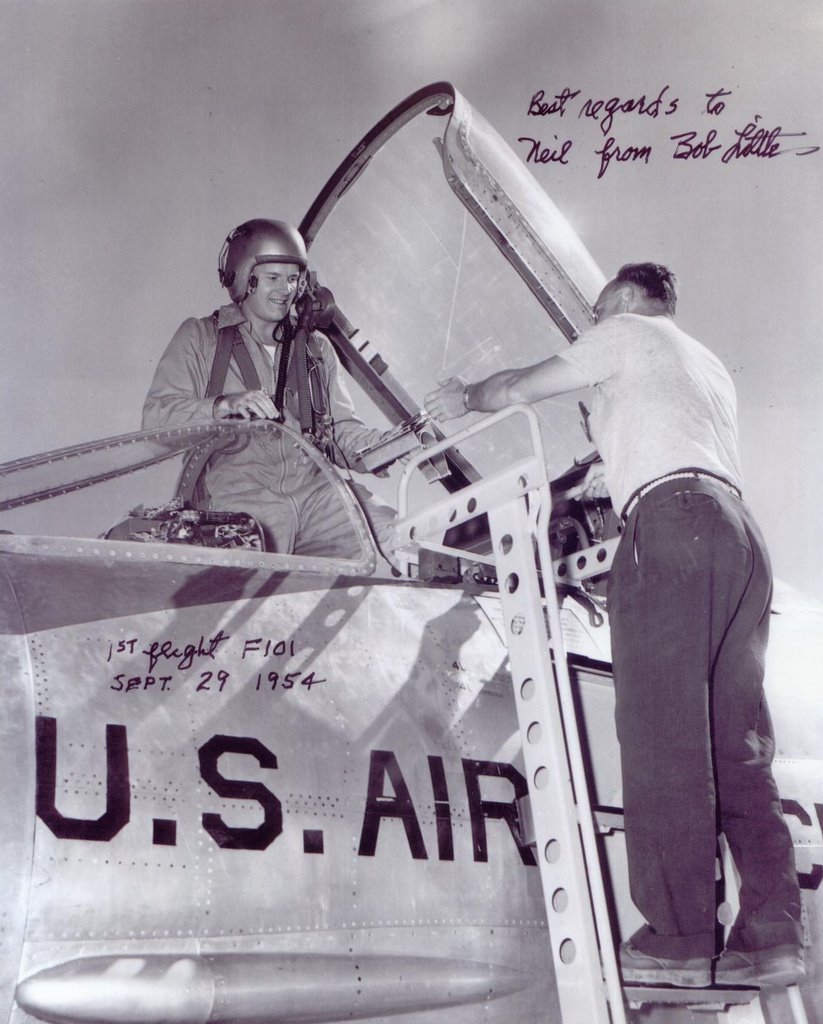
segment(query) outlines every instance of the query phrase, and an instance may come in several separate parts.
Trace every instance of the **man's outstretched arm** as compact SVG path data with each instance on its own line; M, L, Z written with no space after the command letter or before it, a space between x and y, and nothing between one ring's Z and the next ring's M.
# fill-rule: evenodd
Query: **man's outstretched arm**
M591 382L577 366L559 356L555 356L529 367L502 370L481 381L468 384L460 377L454 377L425 397L425 408L433 418L448 419L463 415L470 411L494 412L513 404L527 404L570 391L588 387Z

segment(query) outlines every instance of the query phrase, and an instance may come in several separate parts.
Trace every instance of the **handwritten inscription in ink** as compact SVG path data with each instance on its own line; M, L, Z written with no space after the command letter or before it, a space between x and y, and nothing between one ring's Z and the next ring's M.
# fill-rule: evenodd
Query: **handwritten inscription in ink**
M617 136L618 129L626 125L629 118L655 120L684 114L688 108L667 83L657 93L626 97L615 95L610 97L584 96L581 90L566 86L551 95L541 88L532 95L527 108L527 116L533 118L572 119L596 123L602 141L591 148L597 178L601 180L614 165L648 165L662 147L658 141L628 143ZM742 124L701 129L692 126L667 136L665 157L680 161L698 161L715 160L726 165L745 160L768 160L791 153L797 156L807 156L820 151L820 146L807 142L806 131L790 131L779 125L767 125L760 114L753 114ZM555 164L568 165L572 162L575 139L554 133L550 138L536 134L525 134L518 137L527 164ZM698 116L716 119L725 117L733 91L721 87L702 94L696 109Z
M119 693L145 692L166 693L184 685L199 693L222 693L236 685L247 684L256 692L288 691L298 686L311 690L313 686L326 682L311 666L303 664L296 668L289 662L300 655L299 645L294 638L241 637L233 638L219 630L215 635L182 641L175 638L164 638L145 643L138 637L109 641L106 646L105 662L112 665L124 658L128 660L128 669L110 676L109 689Z

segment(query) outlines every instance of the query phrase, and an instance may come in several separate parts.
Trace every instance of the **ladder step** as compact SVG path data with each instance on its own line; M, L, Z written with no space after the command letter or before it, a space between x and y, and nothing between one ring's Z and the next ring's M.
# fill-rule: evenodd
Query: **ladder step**
M629 983L624 985L624 991L630 1008L635 1009L647 1004L684 1006L688 1008L703 1011L726 1011L731 1005L746 1005L759 997L761 991L757 988L725 987L700 989L639 985Z
M622 809L618 809L594 808L593 812L595 824L598 831L602 834L607 834L614 831L624 831L624 817Z

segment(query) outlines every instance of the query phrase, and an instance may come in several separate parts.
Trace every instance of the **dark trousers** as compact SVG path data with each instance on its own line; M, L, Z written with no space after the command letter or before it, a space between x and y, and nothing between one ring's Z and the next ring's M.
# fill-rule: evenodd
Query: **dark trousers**
M678 959L716 954L716 856L718 832L725 833L740 876L740 912L727 941L728 948L755 949L802 940L799 892L791 842L771 770L775 744L763 684L772 584L771 569L760 531L743 502L712 481L679 479L660 484L642 498L629 517L611 570L608 596L614 668L617 732L620 740L627 849L632 899L648 923L633 939L645 953Z

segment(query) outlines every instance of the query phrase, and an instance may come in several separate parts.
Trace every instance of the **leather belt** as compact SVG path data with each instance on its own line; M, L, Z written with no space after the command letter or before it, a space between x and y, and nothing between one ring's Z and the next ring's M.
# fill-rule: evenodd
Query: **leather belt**
M742 493L739 488L731 483L723 477L704 470L688 470L677 471L654 479L639 487L631 494L620 515L620 524L625 525L627 519L638 503L645 495L658 486L668 481L680 479L706 479L720 484L738 499L742 499Z

